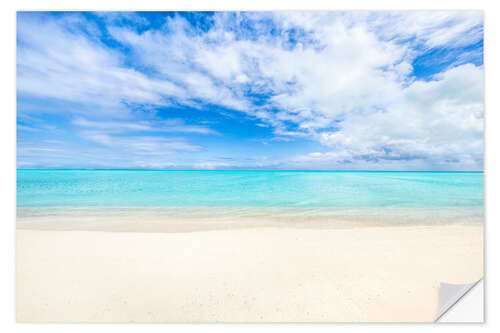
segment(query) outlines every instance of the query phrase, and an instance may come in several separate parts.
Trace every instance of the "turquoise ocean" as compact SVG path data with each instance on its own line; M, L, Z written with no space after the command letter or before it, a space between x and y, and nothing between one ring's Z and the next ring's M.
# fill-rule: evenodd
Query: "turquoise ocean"
M482 223L484 214L483 172L357 172L329 171L161 171L139 170L17 170L17 218L84 215L101 216L128 216L138 212L164 218L175 217L208 218L212 219L234 217L299 218L305 221L320 217L325 221L333 224L340 220L393 221L400 223Z

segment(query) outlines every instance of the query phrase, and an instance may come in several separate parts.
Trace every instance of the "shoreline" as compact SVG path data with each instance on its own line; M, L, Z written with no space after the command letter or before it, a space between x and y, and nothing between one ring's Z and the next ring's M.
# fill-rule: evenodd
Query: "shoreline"
M439 306L439 282L468 283L483 276L483 226L435 226L403 226L335 229L313 228L256 228L167 233L16 230L16 287L17 321L25 322L433 322Z
M123 232L186 232L220 230L233 230L259 228L333 229L376 227L420 226L444 226L449 225L462 226L482 226L484 222L483 207L463 208L459 210L448 207L427 209L409 208L317 208L294 208L268 207L261 208L253 207L170 207L152 208L120 207L29 207L18 207L17 211L16 228L24 230L69 230Z
M44 224L37 220L30 220L29 222L21 223L17 222L16 230L39 231L94 232L121 233L160 233L193 233L200 232L263 229L319 230L343 230L350 229L357 230L377 228L420 228L443 227L457 227L484 228L482 222L470 223L457 222L453 223L427 223L423 222L415 223L385 223L375 222L369 223L365 222L339 221L313 221L287 222L265 221L253 220L232 222L196 221L147 221L132 223L115 220L108 220L104 225L102 221L80 221L77 223L72 222L68 224L55 223L51 222Z

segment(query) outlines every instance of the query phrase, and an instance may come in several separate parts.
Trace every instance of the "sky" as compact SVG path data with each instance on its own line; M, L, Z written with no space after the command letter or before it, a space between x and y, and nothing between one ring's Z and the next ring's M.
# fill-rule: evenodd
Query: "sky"
M314 170L483 171L484 83L483 52L483 15L481 11L315 12L18 12L17 20L17 168L136 169Z

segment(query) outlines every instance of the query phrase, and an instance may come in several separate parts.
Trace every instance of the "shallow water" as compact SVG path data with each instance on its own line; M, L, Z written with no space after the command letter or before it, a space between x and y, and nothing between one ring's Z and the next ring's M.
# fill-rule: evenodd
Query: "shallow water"
M153 171L131 170L17 170L17 195L18 219L51 218L65 220L83 218L97 220L115 219L188 220L222 221L239 219L269 221L353 221L371 223L480 223L483 219L483 173L471 172L343 172L287 171Z

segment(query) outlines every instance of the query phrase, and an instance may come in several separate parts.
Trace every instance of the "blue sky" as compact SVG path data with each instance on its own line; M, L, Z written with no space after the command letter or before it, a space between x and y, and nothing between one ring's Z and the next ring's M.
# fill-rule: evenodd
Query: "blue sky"
M376 12L86 12L20 12L17 17L17 168L229 169L408 170L483 170L483 15L478 11L442 12Z

